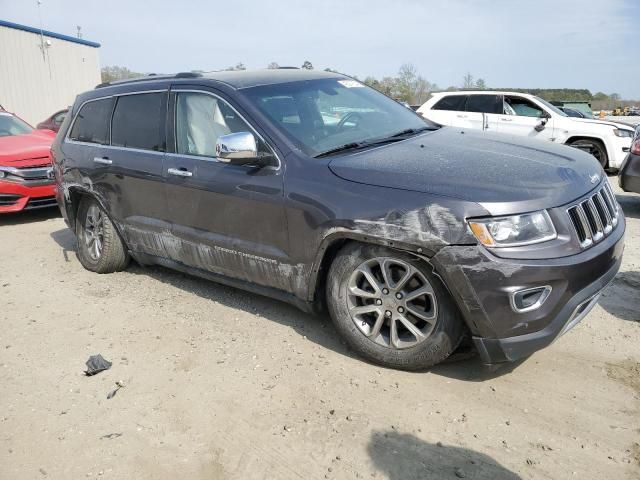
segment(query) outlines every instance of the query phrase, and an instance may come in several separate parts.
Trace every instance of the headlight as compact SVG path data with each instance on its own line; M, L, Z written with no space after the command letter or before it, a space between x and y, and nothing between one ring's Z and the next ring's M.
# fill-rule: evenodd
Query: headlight
M634 136L634 132L630 130L616 129L614 129L614 134L619 137L627 138L631 138Z
M486 247L509 247L527 245L539 243L557 238L557 233L551 219L546 211L540 211L531 213L511 216L469 220L470 228L479 241Z

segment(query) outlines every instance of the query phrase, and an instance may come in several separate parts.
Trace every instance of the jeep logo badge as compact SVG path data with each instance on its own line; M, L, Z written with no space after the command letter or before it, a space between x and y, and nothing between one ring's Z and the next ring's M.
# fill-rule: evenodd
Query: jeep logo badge
M590 175L590 180L591 184L594 184L598 182L600 178L601 177L597 174L592 174L594 175Z

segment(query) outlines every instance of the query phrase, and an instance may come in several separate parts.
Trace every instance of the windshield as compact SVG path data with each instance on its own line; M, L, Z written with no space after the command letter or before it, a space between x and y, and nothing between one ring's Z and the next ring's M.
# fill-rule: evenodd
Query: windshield
M541 98L536 96L535 98L549 109L555 113L561 116L568 117L568 115L557 107L553 105L545 100Z
M277 127L303 151L310 156L316 156L347 144L364 142L387 137L406 131L423 129L428 126L421 117L397 102L374 90L354 80L337 78L305 81L254 87L244 91L250 101L272 120Z
M10 114L4 113L0 113L0 137L19 135L29 133L34 129L25 122L18 118Z

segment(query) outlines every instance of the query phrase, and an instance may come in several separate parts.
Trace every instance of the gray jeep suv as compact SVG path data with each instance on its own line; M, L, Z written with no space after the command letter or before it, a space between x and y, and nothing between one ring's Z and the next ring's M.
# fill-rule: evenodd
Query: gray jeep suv
M77 256L85 268L101 274L124 269L131 258L143 265L157 264L290 302L309 312L327 309L339 333L363 357L386 366L411 370L427 368L447 358L467 336L472 339L484 363L518 360L547 345L581 320L596 302L600 292L614 277L621 263L625 220L600 165L592 156L573 148L431 124L391 99L344 75L302 70L269 70L157 76L101 85L77 98L52 148L59 207L78 240Z

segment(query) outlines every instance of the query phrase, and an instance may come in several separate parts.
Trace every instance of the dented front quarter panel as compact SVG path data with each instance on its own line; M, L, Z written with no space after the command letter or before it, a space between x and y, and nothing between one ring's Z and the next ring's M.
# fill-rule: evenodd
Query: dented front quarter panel
M334 242L350 239L406 250L424 258L430 257L447 245L471 245L477 242L469 229L465 219L471 216L488 215L485 209L473 203L441 196L356 183L335 176L328 167L326 159L309 160L292 152L287 158L287 172L285 180L285 202L290 239L290 258L293 264L303 266L298 272L303 277L294 279L294 294L312 301L317 292L317 282L324 256Z

